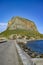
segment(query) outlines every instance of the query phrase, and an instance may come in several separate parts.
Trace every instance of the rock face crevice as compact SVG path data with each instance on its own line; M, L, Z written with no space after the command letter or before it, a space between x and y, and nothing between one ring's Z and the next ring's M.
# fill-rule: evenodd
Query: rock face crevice
M27 19L19 17L13 17L8 23L8 29L10 30L21 29L28 30L32 30L37 31L37 29L34 23L34 22L31 21Z

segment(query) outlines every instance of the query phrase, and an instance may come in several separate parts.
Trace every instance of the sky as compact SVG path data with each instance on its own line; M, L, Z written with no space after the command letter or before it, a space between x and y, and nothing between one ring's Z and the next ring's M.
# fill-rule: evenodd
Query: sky
M26 18L30 20L34 21L34 22L36 25L39 32L43 34L43 0L0 0L0 32L4 31L7 27L7 24L10 19L14 16L18 16Z

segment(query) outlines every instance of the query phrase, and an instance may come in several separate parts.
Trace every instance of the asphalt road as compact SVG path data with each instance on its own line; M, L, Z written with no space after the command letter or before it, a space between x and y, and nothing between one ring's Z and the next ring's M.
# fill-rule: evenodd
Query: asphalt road
M19 65L17 54L15 45L15 41L10 40L10 41L3 43L0 44L0 65Z

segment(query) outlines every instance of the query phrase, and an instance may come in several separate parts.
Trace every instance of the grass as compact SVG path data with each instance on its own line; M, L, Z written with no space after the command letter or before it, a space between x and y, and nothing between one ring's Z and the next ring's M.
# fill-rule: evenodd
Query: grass
M31 37L37 38L35 37L40 36L42 39L43 37L43 35L36 31L31 31L19 29L13 30L8 30L7 28L7 30L1 33L0 32L0 36L3 36L8 38L11 34L15 34L20 35L18 34L23 35L29 36L28 37L28 38Z

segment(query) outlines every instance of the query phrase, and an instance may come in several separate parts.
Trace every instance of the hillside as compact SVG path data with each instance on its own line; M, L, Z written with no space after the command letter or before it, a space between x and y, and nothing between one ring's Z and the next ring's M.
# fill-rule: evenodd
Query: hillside
M8 37L13 34L19 34L17 35L21 34L19 35L25 35L29 38L30 37L35 37L33 38L38 39L43 38L43 35L39 33L36 26L33 21L31 21L27 19L19 17L12 17L12 18L8 23L7 30L6 30L0 34L0 36L3 36Z
M9 30L13 30L20 29L27 30L31 30L34 31L32 30L37 31L36 27L34 23L34 22L31 21L27 19L19 17L12 17L12 19L8 22L8 26Z

